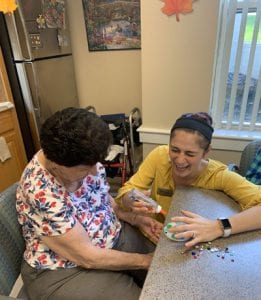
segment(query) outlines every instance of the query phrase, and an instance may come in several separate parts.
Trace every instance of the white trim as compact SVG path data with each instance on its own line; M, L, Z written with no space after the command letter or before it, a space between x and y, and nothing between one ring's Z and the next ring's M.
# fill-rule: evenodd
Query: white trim
M258 1L259 0L249 0L249 2L248 6L251 8L256 8ZM238 0L237 4L237 8L240 9L242 9L244 4L244 1L240 0Z
M141 126L136 130L139 132L141 142L151 144L168 144L169 140L169 138L170 130L162 129L151 128L147 127Z
M22 278L20 273L14 285L13 286L11 291L9 295L10 297L17 298L20 292L23 287L24 284Z
M243 151L244 147L252 140L261 139L261 132L240 131L232 130L217 129L214 133L212 141L212 149L221 150L239 151ZM142 143L155 144L169 144L169 136L170 130L164 129L160 129L148 127L141 126L137 129L140 135L140 140Z

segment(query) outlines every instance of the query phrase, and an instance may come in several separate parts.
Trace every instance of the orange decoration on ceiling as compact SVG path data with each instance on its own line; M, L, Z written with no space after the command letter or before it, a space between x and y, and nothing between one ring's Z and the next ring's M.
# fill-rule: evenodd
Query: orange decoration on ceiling
M14 0L0 0L0 12L7 13L11 13L17 8L16 1Z
M163 0L163 1L165 4L163 8L161 9L163 13L164 13L169 16L176 14L176 20L179 21L180 21L179 16L180 13L185 14L185 13L189 13L193 11L192 5L192 1L194 0Z

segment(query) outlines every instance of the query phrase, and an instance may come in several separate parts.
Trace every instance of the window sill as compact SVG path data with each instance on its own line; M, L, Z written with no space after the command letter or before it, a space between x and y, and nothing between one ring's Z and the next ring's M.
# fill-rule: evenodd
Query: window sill
M261 139L261 132L239 131L232 130L216 129L213 136L212 143L212 148L216 150L222 150L239 151L241 152L248 143L253 140ZM139 126L138 130L140 134L140 140L142 143L155 144L169 144L169 130L163 129L151 128L143 126Z
M261 132L259 131L243 131L231 130L219 129L215 129L213 137L213 149L221 150L242 151L248 143L252 141L257 139L261 139Z

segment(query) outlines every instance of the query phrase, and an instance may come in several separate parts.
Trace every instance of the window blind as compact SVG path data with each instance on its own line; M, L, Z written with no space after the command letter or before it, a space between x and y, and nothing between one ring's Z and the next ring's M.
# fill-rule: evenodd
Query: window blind
M213 96L211 109L215 128L231 129L236 130L247 130L252 131L257 130L261 130L261 106L260 102L261 94L261 73L260 69L261 63L261 35L260 28L261 6L261 1L240 0L224 0L221 4L216 56L216 64L213 85Z

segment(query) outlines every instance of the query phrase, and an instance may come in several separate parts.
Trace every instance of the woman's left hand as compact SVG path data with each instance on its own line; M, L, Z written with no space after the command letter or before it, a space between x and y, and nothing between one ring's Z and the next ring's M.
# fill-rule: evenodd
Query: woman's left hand
M221 226L218 220L214 220L208 219L194 213L187 211L182 210L181 212L183 216L174 216L171 220L175 222L181 222L186 223L170 228L168 232L174 232L177 238L182 238L191 239L185 243L186 247L190 248L201 242L206 242L214 240L223 235L223 231ZM176 233L180 231L184 231L185 232Z
M157 244L158 241L162 230L163 228L163 224L152 218L148 216L140 215L137 214L135 219L135 223L134 225L142 231L150 240L156 244Z

